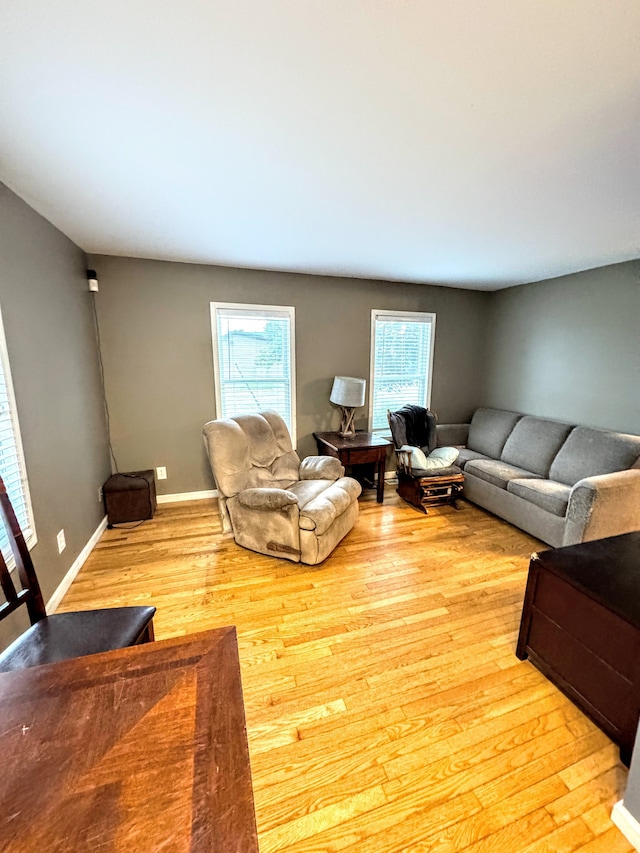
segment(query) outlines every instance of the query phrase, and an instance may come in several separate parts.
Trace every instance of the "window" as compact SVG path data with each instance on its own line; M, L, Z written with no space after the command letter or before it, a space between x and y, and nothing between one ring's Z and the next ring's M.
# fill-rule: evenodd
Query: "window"
M33 547L37 542L26 474L26 468L23 454L4 331L0 312L0 472L28 547ZM15 565L9 542L6 535L4 524L0 523L0 548L7 564L11 568Z
M284 418L295 444L295 368L294 345L294 308L286 307L217 303L211 303L211 309L216 405L217 417L230 417L270 409L277 411Z
M428 407L430 402L435 320L435 314L425 313L383 311L373 309L372 314L370 404L369 422L371 431L388 430L387 410L395 410L408 403Z

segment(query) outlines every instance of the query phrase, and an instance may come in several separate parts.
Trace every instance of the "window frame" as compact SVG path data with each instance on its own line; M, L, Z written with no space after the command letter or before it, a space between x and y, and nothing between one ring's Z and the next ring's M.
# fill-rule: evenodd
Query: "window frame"
M38 541L28 479L26 463L24 452L10 362L4 326L4 322L1 304L0 306L0 369L3 373L9 408L9 414L16 457L16 466L20 479L26 513L27 526L23 525L18 518L27 547L31 551ZM15 559L12 554L5 560L10 573L15 567Z
M375 373L376 329L376 322L383 317L392 320L415 322L420 320L429 323L431 330L429 344L428 363L426 379L424 407L430 409L432 387L435 344L436 314L432 312L401 311L390 309L371 309L370 367L369 374L369 400L368 429L372 434L389 433L388 426L373 428L374 407Z
M217 418L227 417L222 411L222 385L220 369L220 362L218 332L218 313L219 309L226 310L254 312L275 312L288 316L289 324L289 355L290 373L289 377L290 393L290 431L293 447L297 447L296 390L295 329L295 308L291 306L246 303L210 302L210 307L213 359L215 407Z

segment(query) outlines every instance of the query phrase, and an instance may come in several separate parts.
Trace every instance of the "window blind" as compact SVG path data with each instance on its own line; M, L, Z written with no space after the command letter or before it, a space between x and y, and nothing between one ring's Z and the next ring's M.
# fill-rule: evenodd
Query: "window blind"
M430 383L435 315L409 312L383 312L373 310L372 315L372 359L370 427L372 431L388 429L387 410L396 410L408 403L428 407L430 395Z
M32 547L36 543L36 538L18 422L2 319L0 313L0 472L28 547ZM0 523L0 549L9 568L15 564L5 529L4 524Z
M292 436L295 435L294 413L293 326L293 308L278 308L267 306L229 306L213 303L212 308L212 320L217 409L218 417L230 417L271 409L276 411L283 417Z

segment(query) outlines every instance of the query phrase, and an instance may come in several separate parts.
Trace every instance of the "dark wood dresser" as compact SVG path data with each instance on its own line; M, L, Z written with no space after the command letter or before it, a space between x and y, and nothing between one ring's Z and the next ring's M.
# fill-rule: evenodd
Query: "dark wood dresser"
M585 712L620 748L622 761L629 763L640 715L640 531L628 534L532 554L516 653L521 660L527 658Z

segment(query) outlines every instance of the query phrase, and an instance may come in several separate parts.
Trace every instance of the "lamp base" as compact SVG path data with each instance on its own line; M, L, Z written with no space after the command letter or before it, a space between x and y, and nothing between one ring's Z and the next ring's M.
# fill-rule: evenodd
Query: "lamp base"
M354 424L355 407L348 407L340 406L342 416L340 428L339 432L341 436L355 435L356 432Z

